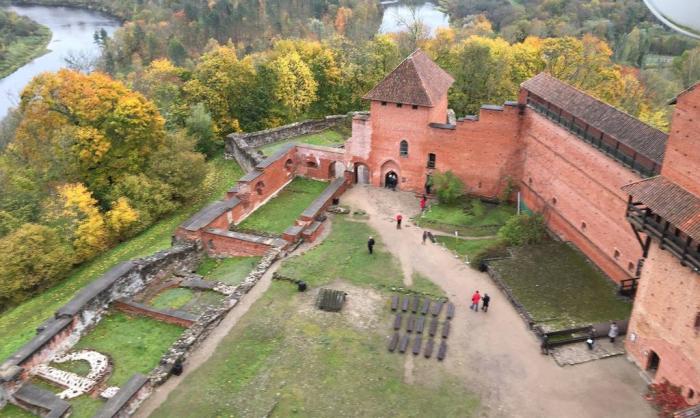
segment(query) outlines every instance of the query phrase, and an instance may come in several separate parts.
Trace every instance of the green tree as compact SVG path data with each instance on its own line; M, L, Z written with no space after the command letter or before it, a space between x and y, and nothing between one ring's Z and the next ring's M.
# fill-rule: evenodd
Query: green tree
M190 114L185 121L185 125L187 129L188 134L196 140L196 145L195 149L209 157L214 156L217 152L221 151L222 142L217 138L211 116L203 103L198 103L191 107Z
M539 214L533 215L522 214L511 217L506 223L498 232L498 236L509 245L518 246L530 244L534 244L540 242L546 238L546 229L543 216Z
M449 204L455 203L465 192L465 186L461 179L449 170L445 172L436 171L433 175L433 186L440 202Z
M0 257L3 261L0 265L0 305L6 306L18 303L40 290L60 280L71 269L73 257L69 246L62 241L57 231L45 226L33 224L25 224L0 240Z

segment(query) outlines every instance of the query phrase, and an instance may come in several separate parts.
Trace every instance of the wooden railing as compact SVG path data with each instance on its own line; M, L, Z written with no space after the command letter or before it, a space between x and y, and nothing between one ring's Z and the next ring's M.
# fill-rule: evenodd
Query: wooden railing
M699 243L688 237L680 237L680 231L667 221L661 218L648 208L629 202L627 210L627 218L632 225L639 231L644 233L653 238L659 240L661 249L667 250L681 260L681 265L688 266L697 273L700 273L700 256Z
M565 128L575 135L595 148L603 152L623 165L632 169L637 172L643 177L651 177L660 173L660 166L654 164L653 168L646 167L639 161L637 161L637 154L631 156L619 150L620 142L608 136L610 140L614 141L614 145L607 144L603 139L603 135L597 136L592 135L588 130L588 125L580 126L574 123L572 119L563 119L557 108L545 106L541 103L534 100L528 100L529 107L561 126Z

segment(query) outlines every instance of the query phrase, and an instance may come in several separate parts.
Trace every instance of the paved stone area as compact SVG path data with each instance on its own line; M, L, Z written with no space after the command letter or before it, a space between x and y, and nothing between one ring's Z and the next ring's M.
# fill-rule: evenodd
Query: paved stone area
M605 339L600 339L596 340L593 350L589 350L585 342L576 343L558 347L550 350L550 354L559 366L575 365L615 356L620 356L625 354L622 339L619 338L614 344Z

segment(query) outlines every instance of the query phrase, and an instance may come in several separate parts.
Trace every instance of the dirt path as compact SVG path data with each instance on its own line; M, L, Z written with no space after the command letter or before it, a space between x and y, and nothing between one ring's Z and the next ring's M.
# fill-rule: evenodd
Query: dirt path
M366 211L369 216L368 222L379 234L388 249L400 260L405 276L417 271L441 286L457 307L445 365L482 399L481 417L555 417L559 418L610 417L656 417L655 413L643 399L645 384L636 368L623 357L616 357L571 367L558 367L551 358L540 354L537 339L487 276L467 267L446 250L436 245L421 245L422 230L406 219L418 213L418 200L411 194L360 186L352 188L341 197L343 203ZM491 308L487 314L470 311L468 299L476 289L491 296ZM396 230L393 218L399 212L403 213L406 224L402 230ZM409 365L404 372L411 374L413 368ZM412 376L405 376L407 381L412 381Z
M210 358L222 340L246 313L250 308L267 290L270 286L273 274L280 266L284 259L280 259L271 265L255 286L241 300L239 304L226 315L220 324L216 327L202 344L193 351L184 364L183 373L179 376L171 376L168 381L156 389L150 397L146 399L133 416L137 418L146 418L162 404L168 398L169 394L195 370ZM305 251L322 242L325 237L330 234L331 226L326 224L320 237L312 245L303 245L291 254L296 254Z

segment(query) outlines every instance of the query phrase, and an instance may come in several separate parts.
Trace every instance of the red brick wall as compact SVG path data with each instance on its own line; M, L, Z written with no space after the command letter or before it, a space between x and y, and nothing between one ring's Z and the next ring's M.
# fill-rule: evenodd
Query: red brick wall
M163 322L188 328L195 322L190 320L169 315L142 308L119 301L115 301L113 305L114 308L122 312L134 315L144 316Z
M205 231L202 234L202 242L209 256L264 256L271 247L267 245L234 238Z
M321 180L331 180L335 178L336 170L342 175L345 169L345 162L344 164L345 153L343 149L340 149L309 145L298 145L296 151L299 162L299 166L296 171L302 176ZM311 163L316 165L312 167Z
M456 130L432 128L428 124L438 120L444 124L446 117L446 101L433 109L422 107L414 109L409 104L399 108L390 103L383 107L379 101L371 103L371 152L366 160L371 172L371 183L376 186L383 186L385 174L391 170L396 171L400 179L399 188L419 192L423 190L428 169L427 165L429 152L436 154L436 169L440 171L452 170L463 180L471 193L495 197L503 185L503 181L506 176L517 178L520 160L518 134L520 118L516 107L506 106L503 111L491 110L482 110L478 121L457 122ZM399 156L399 144L404 139L409 143L408 157ZM355 155L355 161L363 161Z
M679 96L673 118L667 143L662 171L663 175L695 195L700 196L700 138L698 134L700 130L700 85L693 89Z
M656 241L651 247L640 280L625 346L630 356L640 368L646 369L650 351L656 352L660 358L660 365L655 377L656 382L666 379L673 384L684 388L685 395L691 387L696 394L690 404L700 404L700 330L694 328L694 322L697 314L700 310L700 275L692 272L689 268L681 266L678 259L668 252L660 249Z
M627 279L634 274L637 262L641 255L641 249L625 218L627 197L620 189L623 185L642 179L639 175L621 165L562 128L535 112L528 109L524 118L522 137L525 146L521 188L525 204L537 210L546 212L550 228L564 239L571 241L615 280Z

